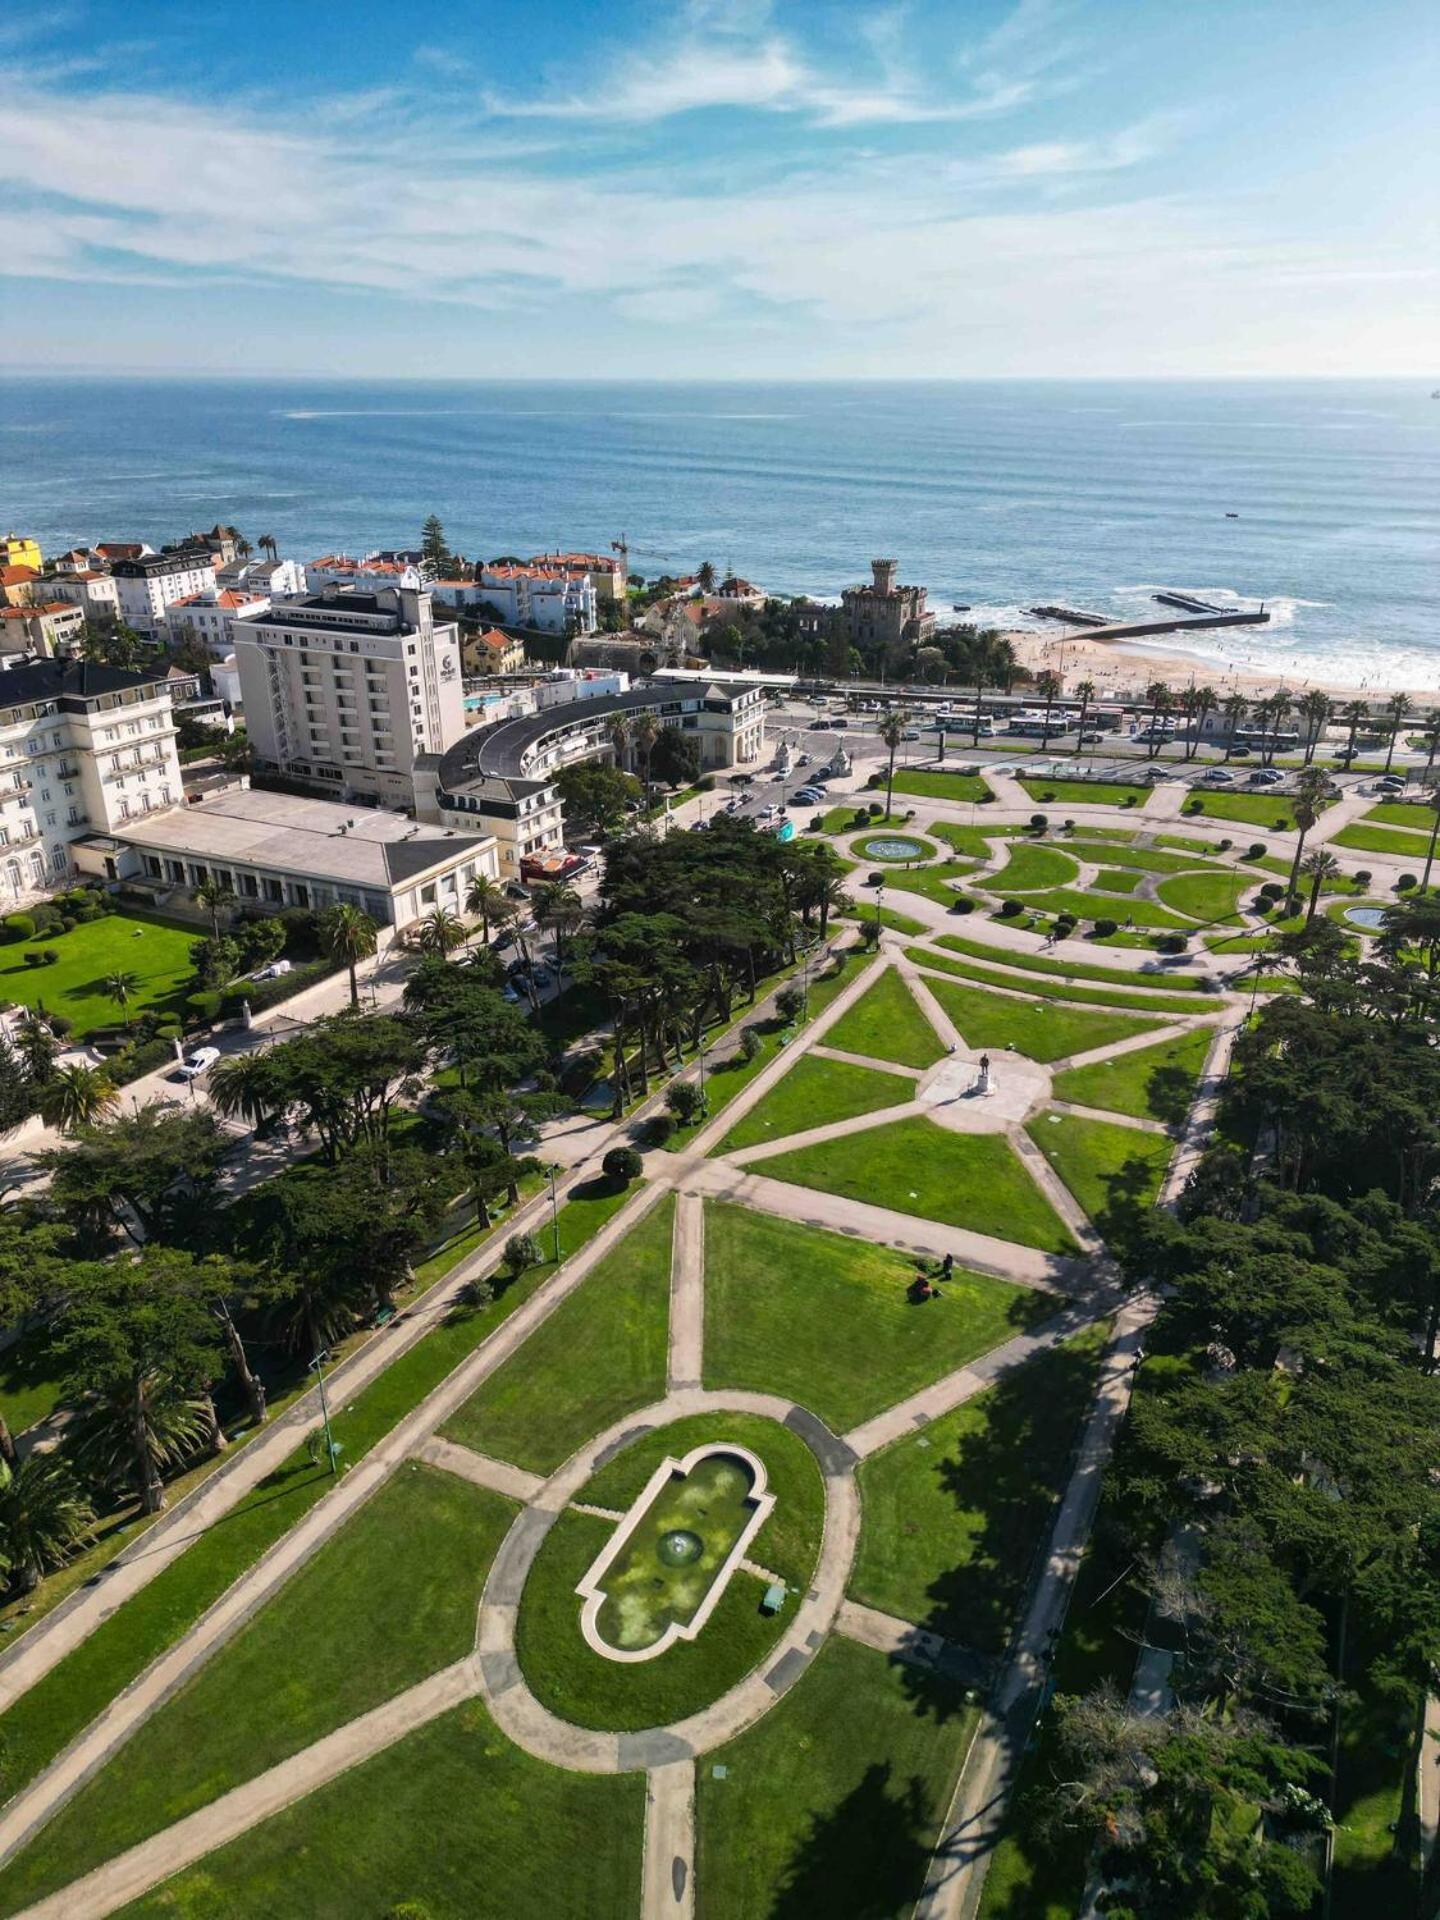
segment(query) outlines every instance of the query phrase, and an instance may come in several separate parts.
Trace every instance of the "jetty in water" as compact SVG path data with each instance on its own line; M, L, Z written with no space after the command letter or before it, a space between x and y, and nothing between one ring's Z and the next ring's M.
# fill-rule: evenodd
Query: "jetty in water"
M1194 597L1169 590L1154 593L1153 598L1157 604L1172 607L1188 613L1199 615L1210 614L1221 614L1232 610L1200 600Z

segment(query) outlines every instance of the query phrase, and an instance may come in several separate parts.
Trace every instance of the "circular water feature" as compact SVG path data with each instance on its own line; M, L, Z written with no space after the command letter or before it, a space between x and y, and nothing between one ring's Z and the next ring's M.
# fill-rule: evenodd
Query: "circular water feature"
M883 836L865 840L858 849L864 857L892 861L905 861L926 858L932 850L926 842L916 839L899 836Z
M704 1550L704 1542L698 1534L686 1529L672 1529L659 1538L656 1549L658 1559L667 1567L680 1567L690 1564L699 1559Z
M1384 926L1385 909L1367 906L1348 907L1344 913L1345 920L1372 933L1379 930Z

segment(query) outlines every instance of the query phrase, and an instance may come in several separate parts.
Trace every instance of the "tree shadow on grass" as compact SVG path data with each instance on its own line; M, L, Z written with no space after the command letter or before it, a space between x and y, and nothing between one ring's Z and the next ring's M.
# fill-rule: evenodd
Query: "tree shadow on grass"
M893 1788L890 1763L871 1764L858 1785L827 1813L812 1817L809 1829L784 1868L767 1920L813 1920L822 1915L844 1915L846 1920L886 1920L908 1911L922 1889L930 1855L928 1839L932 1816L922 1781L914 1776Z
M1149 1076L1146 1085L1146 1104L1149 1115L1172 1129L1178 1129L1186 1119L1195 1092L1195 1078L1186 1068L1170 1064L1162 1064L1155 1067Z
M1164 1172L1162 1167L1137 1155L1126 1159L1117 1169L1101 1174L1100 1182L1105 1194L1104 1202L1094 1213L1094 1223L1113 1254L1125 1263L1137 1244L1137 1236L1146 1216L1154 1206Z
M927 1588L928 1609L918 1624L932 1633L991 1657L1001 1655L1016 1624L1029 1580L1067 1474L1072 1449L1094 1388L1094 1350L1061 1346L1041 1354L998 1381L979 1403L987 1411L984 1424L968 1432L936 1464L939 1485L974 1526L966 1558L939 1575ZM912 1666L906 1670L906 1687L918 1713L945 1717L964 1708L952 1676Z

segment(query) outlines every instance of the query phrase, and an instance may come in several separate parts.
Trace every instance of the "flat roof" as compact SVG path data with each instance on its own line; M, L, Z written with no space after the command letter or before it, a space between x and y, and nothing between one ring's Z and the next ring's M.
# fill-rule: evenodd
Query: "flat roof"
M524 763L527 753L542 740L583 722L602 721L612 714L642 711L673 703L713 700L728 708L733 704L733 693L707 679L693 679L563 703L533 715L501 720L470 731L443 754L439 768L439 784L447 791L465 790L483 776L515 781L529 778Z
M484 846L488 838L417 823L398 813L252 789L229 790L193 804L127 821L119 833L125 843L160 853L183 854L206 861L232 861L387 891Z

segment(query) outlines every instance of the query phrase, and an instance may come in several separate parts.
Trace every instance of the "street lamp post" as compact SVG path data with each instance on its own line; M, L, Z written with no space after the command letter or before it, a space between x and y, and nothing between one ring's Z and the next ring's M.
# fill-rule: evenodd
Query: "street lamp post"
M336 1458L340 1450L333 1440L323 1366L324 1361L328 1358L328 1351L322 1350L310 1363L311 1370L316 1374L319 1390L328 1469L332 1476L336 1474Z
M876 915L875 919L877 948L879 939L883 926L883 902L885 888L883 878L877 888L876 901Z
M698 1083L700 1098L700 1109L702 1114L708 1112L705 1089L706 1042L703 1032L699 1038L698 1051L699 1068Z
M556 1185L557 1166L553 1163L549 1163L545 1170L548 1178L550 1199L555 1265L559 1265L561 1257L560 1232L558 1222L558 1209Z

